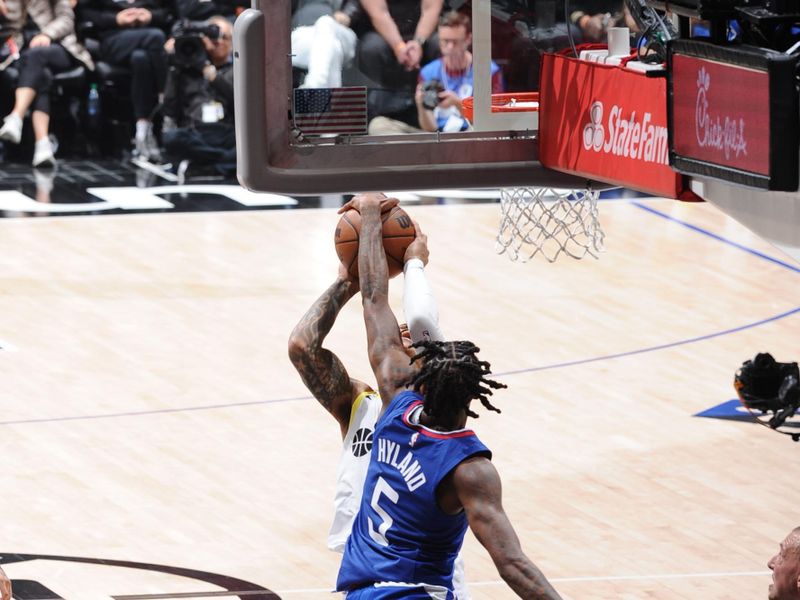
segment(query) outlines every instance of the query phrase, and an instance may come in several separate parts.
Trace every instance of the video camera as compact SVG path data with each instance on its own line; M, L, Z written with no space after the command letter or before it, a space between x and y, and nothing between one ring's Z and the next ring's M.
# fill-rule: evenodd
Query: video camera
M189 71L201 71L208 61L207 53L202 38L206 37L213 41L220 38L220 30L219 26L202 21L198 22L183 19L176 22L172 29L172 35L175 41L174 52L170 58L176 68Z
M423 88L422 103L425 108L429 110L434 110L438 105L440 103L439 94L446 90L439 80L433 79L424 83Z
M651 32L659 30L658 37L665 42L678 37L677 32L663 21L656 23L653 18L655 11L670 11L685 22L680 38L691 31L692 24L699 20L708 24L708 32L704 37L713 44L720 45L739 43L784 52L800 41L797 25L800 21L800 4L795 0L625 0L630 12L641 28L648 28Z
M797 421L786 423L794 418L800 408L800 371L796 362L789 363L777 362L770 353L758 353L754 359L745 361L735 375L734 386L743 405L749 410L764 413L756 418L761 422L776 431L785 425L792 425L796 429L780 432L791 436L794 441L800 441L800 433L796 432ZM770 418L769 413L773 413Z

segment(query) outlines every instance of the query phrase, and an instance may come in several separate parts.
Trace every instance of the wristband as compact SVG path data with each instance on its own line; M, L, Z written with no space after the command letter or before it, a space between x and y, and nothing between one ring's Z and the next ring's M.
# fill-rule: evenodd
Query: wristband
M407 272L409 269L416 268L424 269L424 264L422 260L418 258L412 258L405 262L404 267L404 272Z
M420 37L415 37L414 40L415 41L421 46L419 47L424 47L426 40L426 38Z
M397 43L394 47L395 54L406 51L406 42L401 40L401 41Z

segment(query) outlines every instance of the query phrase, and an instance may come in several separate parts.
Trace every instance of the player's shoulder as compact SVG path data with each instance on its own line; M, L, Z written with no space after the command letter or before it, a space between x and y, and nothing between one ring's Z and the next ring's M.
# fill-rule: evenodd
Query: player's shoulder
M489 488L492 489L500 486L500 479L498 471L491 461L489 456L485 454L475 454L465 459L458 464L453 471L453 482L457 489L464 489L477 490Z

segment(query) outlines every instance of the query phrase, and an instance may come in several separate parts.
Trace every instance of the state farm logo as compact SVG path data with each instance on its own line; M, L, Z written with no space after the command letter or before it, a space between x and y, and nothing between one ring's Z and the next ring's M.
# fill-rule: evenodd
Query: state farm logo
M583 128L583 145L585 150L627 158L648 163L668 164L668 132L666 126L654 123L651 112L645 112L640 120L635 110L626 119L622 108L615 104L609 112L607 119L604 123L604 105L602 101L595 101L589 109L590 120Z
M695 124L696 138L699 146L705 148L712 148L723 152L726 160L732 157L747 156L747 144L744 134L745 122L743 118L736 119L725 115L724 122L719 115L711 115L709 108L709 92L712 78L705 68L700 68L698 72L697 84L698 88L695 115Z

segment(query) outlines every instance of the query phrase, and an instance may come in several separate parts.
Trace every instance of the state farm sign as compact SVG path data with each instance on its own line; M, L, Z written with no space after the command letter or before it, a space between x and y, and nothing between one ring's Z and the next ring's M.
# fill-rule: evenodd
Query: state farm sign
M666 197L679 197L683 191L682 177L669 166L669 140L667 122L666 77L651 77L625 68L582 61L562 54L543 55L540 78L539 159L545 167Z

